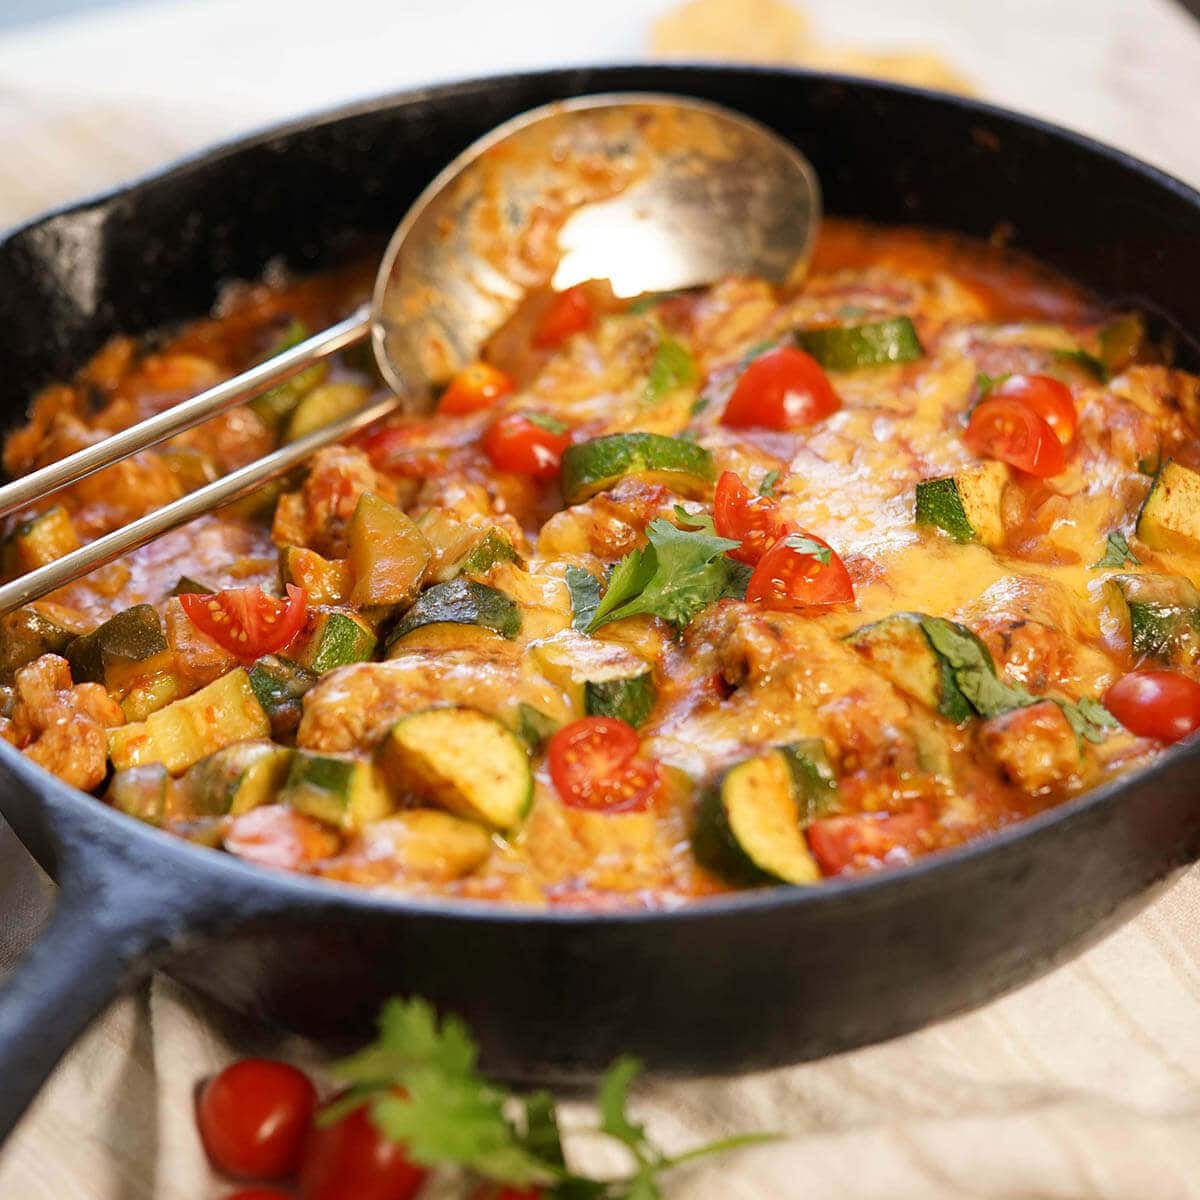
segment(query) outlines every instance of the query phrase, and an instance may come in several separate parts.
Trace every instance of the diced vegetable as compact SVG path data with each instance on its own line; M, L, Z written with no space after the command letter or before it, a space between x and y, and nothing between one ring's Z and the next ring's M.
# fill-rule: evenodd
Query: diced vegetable
M794 345L781 345L769 349L755 357L746 365L729 397L721 417L721 424L733 428L764 428L784 431L801 429L829 416L841 407L841 401L824 370L814 357Z
M150 824L160 826L165 818L168 793L171 781L169 771L160 763L154 762L132 767L115 773L111 780L105 797L110 804L122 812Z
M71 517L64 507L57 505L42 514L19 525L14 533L12 543L17 573L24 573L53 562L79 547L81 543Z
M215 589L187 575L182 575L168 594L170 596L178 596L184 594L213 594Z
M282 586L290 583L305 590L309 605L335 605L345 603L350 594L352 584L347 563L343 560L329 560L309 548L295 546L285 546L280 549L280 576Z
M820 739L811 739L792 745L780 747L736 765L725 774L719 785L708 790L700 802L693 834L693 846L699 862L736 883L748 885L777 882L809 885L820 880L820 871L809 850L803 831L809 821L824 814L837 788Z
M468 625L490 630L504 638L514 639L521 629L521 612L517 604L503 592L475 581L460 577L427 589L404 615L388 637L387 644L389 649L407 635L420 628L438 624Z
M483 451L498 470L528 477L545 482L559 476L562 454L571 442L570 428L563 422L548 414L536 412L514 412L499 417L487 427L481 440Z
M369 397L369 390L362 384L344 383L325 383L314 388L301 399L292 412L288 421L285 441L295 441L323 427L364 407Z
M559 727L558 721L531 705L522 702L517 705L516 716L516 733L526 744L530 751L536 753L540 750Z
M977 457L1005 462L1038 478L1048 478L1061 472L1066 464L1066 448L1050 424L1033 408L1022 400L1013 396L989 395L972 410L964 438L965 445Z
M915 522L919 525L931 525L941 529L957 542L977 541L988 547L1000 545L1004 532L1001 516L1001 497L1008 478L1008 470L1003 462L988 462L978 467L960 472L956 475L923 481L916 484Z
M307 598L304 590L288 583L285 587L286 599L267 594L258 586L238 587L206 595L184 594L178 597L178 602L189 621L210 640L244 663L249 663L264 654L281 650L297 636L304 624L307 611Z
M1181 673L1169 670L1132 671L1110 686L1103 698L1104 704L1121 724L1136 736L1152 738L1170 744L1192 735L1200 728L1200 683Z
M273 803L289 772L294 751L265 740L239 742L225 747L199 761L188 769L179 785L189 812L197 816L229 814L238 815L265 804Z
M614 485L620 478L635 475L652 482L660 483L683 495L700 496L706 494L715 475L711 454L696 442L652 433L620 433L597 438L568 447L562 455L561 483L564 497L569 504L574 504Z
M493 844L488 829L479 824L436 809L414 809L396 813L372 824L369 834L371 855L387 856L404 877L443 881L457 879L470 874L490 856Z
M433 557L426 579L440 584L462 574L482 574L498 563L504 562L523 563L508 531L497 525L486 524L480 519L464 519L440 509L430 509L419 518L417 525L431 546Z
M1105 582L1104 596L1108 609L1120 623L1125 640L1135 661L1151 660L1157 663L1188 667L1200 660L1200 591L1187 578L1154 574L1122 574L1110 576Z
M17 670L44 654L61 652L74 636L71 632L48 618L34 608L21 608L0 617L0 683L11 682Z
M568 632L556 638L538 643L533 649L533 658L544 675L565 693L575 716L589 715L615 717L636 728L645 721L653 706L656 693L651 664L620 645Z
M250 401L249 406L266 424L274 428L279 427L305 395L324 380L329 370L328 361L320 360ZM310 331L302 321L295 320L286 328L265 358L269 358L295 346L310 336Z
M1154 549L1185 554L1200 554L1200 474L1169 459L1162 465L1146 498L1137 519L1136 531L1141 540Z
M173 774L178 774L208 754L234 742L269 736L269 721L252 688L245 670L237 668L204 688L153 713L143 722L132 723L107 730L109 755L115 768L119 770L149 762L160 762Z
M252 689L270 720L272 736L279 737L292 733L298 725L302 715L302 697L317 681L317 674L291 661L271 654L257 660L248 673Z
M844 327L826 327L795 331L794 337L797 345L829 370L847 370L914 361L922 357L924 353L912 321L907 316Z
M924 629L924 616L916 613L896 613L854 631L845 639L873 668L902 692L957 724L974 716L973 708L958 688L952 668L935 649Z
M150 669L120 687L110 686L109 690L118 696L122 711L127 721L141 721L180 697L185 691L184 683L175 667L174 655L169 652L145 665Z
M318 676L338 667L372 658L377 642L376 635L364 619L356 614L345 612L319 613L310 633L293 650L296 662Z
M131 678L131 672L169 651L158 612L150 604L139 604L116 614L89 633L72 639L65 647L64 654L71 667L74 682L88 681L105 683L114 691L122 692L121 683Z
M350 600L357 606L394 605L408 603L416 594L431 557L431 548L415 523L402 511L370 492L366 492L359 499L348 530L348 564L353 583Z
M1123 314L1101 329L1099 336L1100 358L1110 374L1115 375L1136 360L1145 336L1145 330L1141 318L1135 314Z
M450 576L483 574L492 567L503 562L520 563L521 560L506 532L497 527L493 527L482 534L471 549L460 559L449 566Z
M302 813L348 832L360 830L366 825L390 814L395 806L383 779L372 763L356 759L298 751L293 758L279 801Z
M467 708L434 708L398 720L379 747L377 761L394 790L502 831L511 830L524 818L533 797L533 783L528 756L519 739L495 719Z

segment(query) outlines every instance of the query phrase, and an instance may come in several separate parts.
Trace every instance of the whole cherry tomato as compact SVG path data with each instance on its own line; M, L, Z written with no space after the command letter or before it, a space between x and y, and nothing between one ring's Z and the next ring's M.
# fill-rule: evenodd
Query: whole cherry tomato
M1074 439L1077 425L1077 412L1070 389L1062 382L1049 376L1014 374L1001 381L988 393L988 397L1003 397L1022 401L1047 423L1064 446L1069 446Z
M304 622L307 605L306 592L301 588L288 583L286 600L269 596L256 586L232 589L209 594L185 594L178 596L184 612L197 629L230 653L246 662L283 648L296 636Z
M564 803L572 807L608 812L640 811L649 806L661 782L656 764L636 758L640 743L636 730L624 721L606 717L588 717L573 722L558 730L550 740L547 754L552 781Z
M532 339L534 346L544 349L557 347L574 334L589 329L596 318L590 299L582 286L577 285L555 295L536 325Z
M969 449L979 457L995 459L1006 462L1032 475L1045 478L1059 473L1066 464L1065 447L1047 421L1022 400L1004 396L990 396L978 404L972 412L964 438Z
M1118 721L1135 735L1171 743L1184 739L1200 729L1200 683L1180 673L1169 670L1139 670L1127 674L1110 686L1103 696L1104 704Z
M570 443L570 432L551 418L515 413L501 418L488 427L483 438L484 451L497 469L542 480L552 479L558 474L563 453Z
M515 386L513 381L506 373L483 361L478 361L458 372L439 398L438 411L444 414L455 415L467 414L491 407L495 401L512 392Z
M769 548L796 528L784 519L777 503L768 497L753 495L734 472L725 470L719 478L715 492L713 513L715 529L719 536L742 542L738 548L726 552L729 556L749 565L757 563Z
M798 530L777 542L761 557L747 584L746 600L774 610L790 611L854 601L853 583L841 559L824 540Z
M306 1075L293 1066L272 1060L251 1058L232 1063L202 1087L197 1106L197 1125L207 1154L217 1168L233 1176L262 1180L279 1179L293 1172L297 1167L317 1100L316 1091Z
M375 1126L367 1106L362 1105L332 1125L313 1127L304 1149L299 1178L300 1200L411 1200L421 1188L428 1171L410 1161L403 1146L386 1137Z
M796 347L782 346L758 356L746 367L734 388L721 418L721 424L736 428L760 427L778 430L795 429L810 425L840 408L840 401L821 366L813 357Z

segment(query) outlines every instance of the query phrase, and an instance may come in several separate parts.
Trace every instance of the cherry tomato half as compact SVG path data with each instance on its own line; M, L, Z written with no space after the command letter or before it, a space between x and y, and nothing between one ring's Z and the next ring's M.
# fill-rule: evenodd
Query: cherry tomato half
M564 803L571 807L610 812L638 811L647 808L659 786L659 771L655 764L636 758L640 743L636 731L624 721L606 717L588 717L568 724L554 734L548 745L548 760L552 781Z
M1022 401L1047 423L1064 446L1069 446L1074 439L1077 426L1077 413L1070 389L1062 382L1049 376L1014 374L1000 382L988 393L988 397L1003 397Z
M1037 477L1049 477L1061 471L1065 465L1066 457L1064 446L1046 420L1021 400L1003 396L990 396L978 404L972 412L964 438L969 449L979 457L1001 460Z
M555 295L535 327L532 339L534 347L545 349L557 347L574 334L588 329L593 325L595 315L591 302L582 286L577 285Z
M299 1193L302 1200L410 1200L420 1189L429 1172L408 1159L404 1147L383 1135L372 1121L367 1106L363 1105L332 1125L314 1126L305 1145L299 1178Z
M197 1105L197 1125L207 1154L217 1168L230 1175L259 1180L279 1179L293 1172L298 1166L317 1098L316 1091L306 1075L294 1067L278 1061L252 1058L233 1063L203 1085Z
M747 584L746 599L774 610L791 611L850 602L854 600L853 583L841 559L824 540L799 530L773 545L758 562ZM818 554L793 544L800 536L829 552L829 562L822 562Z
M714 524L718 535L743 543L738 548L727 551L729 556L749 565L755 565L772 545L796 528L783 518L778 503L767 497L753 495L733 471L724 471L718 480L714 500Z
M786 430L808 426L840 408L840 401L822 368L813 357L796 347L783 346L758 356L746 367L734 388L721 418L721 424L735 428L758 427Z
M450 415L468 414L488 408L498 399L512 392L515 386L513 380L504 372L486 362L478 361L456 373L437 403L439 412Z
M848 867L864 860L881 861L896 849L911 853L923 849L923 834L932 824L932 814L927 805L918 802L909 812L897 814L870 813L818 818L810 823L806 831L810 849L824 875L836 875Z
M487 428L483 438L484 451L497 469L542 480L552 479L558 474L562 454L570 443L570 431L557 432L553 425L549 428L525 415L517 413L502 417Z
M1183 739L1200 729L1200 684L1187 676L1168 670L1142 670L1127 674L1110 686L1103 696L1104 704L1118 721L1135 735L1171 743Z
M307 603L305 590L288 583L286 600L268 596L257 586L233 589L210 594L182 594L179 599L186 615L199 631L238 658L248 662L284 647L297 635L304 621Z

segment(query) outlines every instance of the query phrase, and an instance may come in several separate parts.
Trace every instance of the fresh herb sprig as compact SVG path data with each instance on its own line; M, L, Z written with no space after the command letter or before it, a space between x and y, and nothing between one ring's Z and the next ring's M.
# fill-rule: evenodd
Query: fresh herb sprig
M545 1091L520 1097L485 1079L477 1067L477 1046L463 1023L451 1016L440 1021L426 1000L389 1001L381 1014L377 1041L334 1067L333 1074L350 1085L348 1093L323 1109L317 1121L330 1124L362 1104L369 1104L371 1119L385 1136L404 1145L409 1158L422 1166L462 1168L494 1183L516 1187L539 1186L549 1200L662 1200L661 1175L682 1162L778 1138L777 1134L746 1134L704 1144L677 1155L665 1154L629 1114L629 1092L642 1067L632 1056L617 1060L603 1078L598 1091L599 1132L623 1144L631 1154L632 1173L617 1179L597 1179L572 1172L563 1149L555 1100Z
M1115 530L1108 533L1106 540L1106 547L1104 555L1096 562L1092 564L1092 568L1106 568L1113 567L1118 568L1127 564L1132 565L1140 565L1140 561L1131 550L1127 539L1121 531Z

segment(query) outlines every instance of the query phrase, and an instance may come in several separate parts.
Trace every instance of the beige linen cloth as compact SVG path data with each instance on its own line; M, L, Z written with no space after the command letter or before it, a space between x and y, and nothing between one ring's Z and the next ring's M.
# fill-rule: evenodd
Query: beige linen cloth
M1200 1196L1200 868L1163 891L1146 912L1076 961L979 1011L896 1041L813 1064L729 1080L646 1086L638 1110L669 1148L741 1130L786 1130L789 1140L680 1172L667 1189L678 1200L1177 1200ZM664 3L615 0L585 6L540 0L495 5L485 0L339 0L339 21L328 22L329 7L279 0L181 0L0 37L0 225L156 166L184 150L286 114L424 79L560 61L637 57ZM961 69L987 96L1086 128L1200 183L1200 148L1186 119L1200 88L1200 34L1168 0L1010 0L988 6L951 0L844 0L815 14L834 42L877 50L933 49ZM0 1200L206 1200L230 1191L209 1173L192 1128L194 1082L238 1054L274 1051L316 1066L318 1054L198 1001L165 979L115 1004L67 1057L0 1158ZM52 894L7 830L0 828L0 973L9 967L43 918ZM572 1146L581 1164L605 1164L605 1148L581 1137ZM577 1126L586 1112L572 1103L568 1115Z

